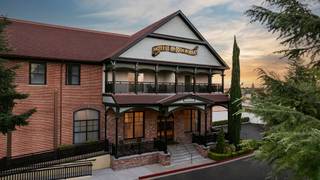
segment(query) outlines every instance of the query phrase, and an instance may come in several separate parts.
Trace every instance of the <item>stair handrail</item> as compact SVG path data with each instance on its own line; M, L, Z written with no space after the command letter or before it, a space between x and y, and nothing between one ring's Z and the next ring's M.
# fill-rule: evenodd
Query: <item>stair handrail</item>
M186 143L182 143L183 146L190 155L191 165L193 162L193 157L192 152L190 152L186 145L184 144ZM178 138L176 138L178 142L183 142L179 140L181 140L181 139L177 137Z

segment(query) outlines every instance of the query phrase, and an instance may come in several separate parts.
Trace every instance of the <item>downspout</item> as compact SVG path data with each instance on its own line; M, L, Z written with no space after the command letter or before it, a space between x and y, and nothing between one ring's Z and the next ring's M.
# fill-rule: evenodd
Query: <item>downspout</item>
M60 65L60 112L59 127L60 125L59 130L59 145L63 144L62 143L62 91L63 87L62 89L63 81L62 83L63 79L63 65L64 61L62 61L62 63Z

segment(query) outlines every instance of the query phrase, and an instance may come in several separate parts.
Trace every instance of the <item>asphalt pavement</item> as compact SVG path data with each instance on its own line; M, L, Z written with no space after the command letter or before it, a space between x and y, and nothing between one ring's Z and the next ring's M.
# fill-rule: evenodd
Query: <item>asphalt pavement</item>
M272 178L270 175L270 170L271 170L269 166L263 163L256 161L251 157L247 158L220 165L216 166L207 167L202 169L199 169L183 173L171 175L159 178L156 179L161 180L263 180L268 179L287 180L291 179L286 174L276 178Z

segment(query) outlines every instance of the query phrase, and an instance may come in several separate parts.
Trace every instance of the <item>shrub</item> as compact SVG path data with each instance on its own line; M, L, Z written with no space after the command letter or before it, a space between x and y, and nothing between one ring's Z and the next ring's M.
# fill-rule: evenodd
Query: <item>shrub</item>
M224 160L229 158L233 156L229 153L230 154L221 154L209 151L211 152L208 153L208 157L211 159L218 161Z
M215 152L220 153L224 153L225 149L225 140L223 128L220 128L220 129L217 139L217 143L216 147Z

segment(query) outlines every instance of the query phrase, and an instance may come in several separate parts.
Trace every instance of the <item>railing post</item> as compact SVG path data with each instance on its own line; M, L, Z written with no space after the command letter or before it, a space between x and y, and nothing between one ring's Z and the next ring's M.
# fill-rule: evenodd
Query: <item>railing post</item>
M175 72L174 71L175 77L175 93L179 92L178 91L178 87L177 89L178 83L178 70L179 72L178 68L179 68L177 65Z
M208 76L208 92L211 93L212 91L212 74L213 76L212 71L210 68Z
M116 70L114 66L113 65L112 72L112 78L113 86L112 91L114 95L116 91L116 77L115 79L116 74Z
M225 75L223 70L221 75L222 81L222 83L221 87L222 85L221 89L222 87L221 92L224 93L224 79Z
M193 93L196 93L196 70L198 69L194 68L193 77Z
M137 95L138 89L138 63L136 63L135 66L135 76L134 80L135 86L135 92Z
M159 70L158 65L156 65L155 68L155 91L157 94L159 90L158 83L158 68Z

